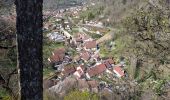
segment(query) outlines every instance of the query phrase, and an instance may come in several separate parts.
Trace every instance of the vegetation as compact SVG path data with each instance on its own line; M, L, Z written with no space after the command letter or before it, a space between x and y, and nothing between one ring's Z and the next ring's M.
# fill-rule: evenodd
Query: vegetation
M87 11L80 12L80 19L75 19L77 24L81 20L94 20L101 21L105 24L110 26L110 28L116 28L119 32L114 31L113 40L108 40L100 44L100 53L101 57L108 57L113 56L117 60L120 56L124 56L126 59L125 61L127 65L123 68L127 71L129 78L126 80L120 80L119 79L120 83L114 83L105 76L100 79L114 85L121 85L121 81L125 85L129 85L128 81L137 83L137 85L129 86L132 90L128 88L126 93L116 90L112 93L119 94L118 97L134 99L142 99L144 95L148 96L152 99L157 99L161 100L162 97L166 97L169 92L165 89L167 84L170 80L170 66L170 34L169 8L169 4L168 0L97 0L92 2L97 2L95 6L90 6ZM17 51L15 47L7 49L2 48L0 51L0 67L0 74L8 81L8 74L14 70L17 65ZM43 70L44 78L48 77L55 72L54 71L51 66L47 59L51 56L53 51L57 48L61 48L64 47L64 43L53 42L46 39L44 39L43 50L43 56L44 68ZM64 97L64 100L99 100L98 94L92 94L86 91L82 92L77 90L74 90ZM45 9L54 9L62 5L66 5L70 0L49 0L45 0L44 5ZM0 87L0 99L5 100L10 100L10 94L6 88ZM5 6L11 6L11 3L4 4L3 1L0 1L0 13L5 14L8 9L13 10ZM10 27L8 31L0 32L0 36L12 35L15 34L15 30L14 25L9 25L13 27ZM9 39L1 42L0 46L7 47L12 46L17 41ZM9 79L10 83L9 88L16 86L17 81L16 76ZM98 39L102 36L95 34L88 33L93 39ZM4 24L3 20L0 20L3 24L0 23L1 30L10 24ZM71 55L75 56L78 53L74 50L70 48ZM72 33L73 35L79 31L77 28L73 28ZM114 42L114 46L110 47L110 42ZM54 21L54 19L49 17L49 21ZM71 4L75 2L75 0L71 0ZM17 92L16 90L12 88L13 92ZM50 30L44 34L53 31ZM99 29L94 29L92 30L96 31ZM56 24L59 22L53 22ZM14 1L12 0L6 0L9 1ZM103 33L107 33L107 31ZM54 100L57 98L53 98Z
M63 48L64 47L64 43L60 42L62 43L57 42L53 42L48 40L43 40L45 41L43 47L43 55L44 53L43 58L44 67L43 72L44 78L45 78L49 76L53 73L54 73L54 71L51 66L51 65L48 60L48 59L52 54L52 52L58 48Z
M147 5L147 7L143 8L140 9L133 13L132 16L127 17L125 20L122 20L124 31L121 36L120 34L115 41L118 48L117 48L111 52L116 53L123 54L129 61L130 62L135 60L133 59L128 59L131 58L133 54L137 60L137 62L134 68L130 69L133 66L132 63L128 63L130 64L128 70L129 70L129 74L134 77L141 86L141 90L146 91L148 88L152 90L155 94L164 95L163 89L163 83L164 85L166 81L169 81L167 72L165 71L161 72L162 68L163 65L165 70L169 63L170 51L169 53L170 49L168 44L170 43L169 32L169 25L170 27L169 20L169 14L165 12L167 12L165 4L163 4L164 8L161 9L153 7L153 5ZM135 71L135 74L132 73L132 71Z
M104 10L103 6L98 5L98 6L87 8L89 9L80 13L80 18L83 19L91 20L95 18L101 14L102 14L103 10Z
M74 100L72 99L77 100L99 100L99 97L95 94L90 94L92 93L85 91L83 92L76 90L72 91L69 93L69 94L64 97L64 100Z
M56 10L58 8L64 8L72 6L75 6L76 4L81 5L82 1L83 0L49 0L51 1L47 0L44 0L43 7L44 5L44 10Z
M10 95L6 90L2 88L1 90L0 88L0 99L5 100L11 100L11 96Z

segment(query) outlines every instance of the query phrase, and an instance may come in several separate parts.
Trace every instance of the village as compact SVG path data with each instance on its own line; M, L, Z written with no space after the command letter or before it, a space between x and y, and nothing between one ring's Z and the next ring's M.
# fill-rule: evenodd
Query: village
M77 88L82 91L86 91L85 90L89 91L91 90L93 92L98 93L98 91L103 90L112 91L113 87L112 86L112 82L123 78L127 78L128 76L127 72L123 69L126 65L123 56L118 62L114 57L114 55L109 55L109 57L101 57L100 54L100 49L101 49L99 40L98 39L102 37L108 29L103 26L102 22L94 21L84 21L83 25L80 21L78 24L74 24L73 18L80 18L79 13L82 11L86 11L88 8L88 6L77 6L79 7L74 7L66 9L62 9L56 12L49 14L49 12L45 12L44 19L45 20L47 20L49 17L53 19L52 21L47 21L44 24L44 32L46 33L46 37L51 41L59 43L64 43L64 47L55 49L52 53L50 57L49 55L48 61L52 66L56 73L56 74L49 78L50 83L51 82L50 86L45 87L50 89L48 90L55 92L59 92L62 90L60 86L62 83L63 85L65 81L68 81L72 79L72 78L77 80L82 85ZM100 37L95 37L90 34L100 35L98 36ZM114 47L114 43L111 43L110 48ZM92 6L96 5L92 3L91 6ZM78 29L75 32L74 29ZM74 51L74 54L71 52Z

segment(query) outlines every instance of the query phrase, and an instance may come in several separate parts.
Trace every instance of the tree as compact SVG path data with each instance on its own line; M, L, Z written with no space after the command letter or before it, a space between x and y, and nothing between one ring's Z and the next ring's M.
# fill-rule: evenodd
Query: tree
M18 56L18 60L19 70L20 76L21 100L42 100L43 98L43 88L42 84L43 80L43 65L42 60L43 62L42 53L42 37L43 39L42 30L43 25L42 12L42 6L43 0L16 0L15 5L16 3L17 22L16 21L17 36Z
M92 94L86 91L82 92L77 90L73 90L75 91L72 91L67 95L64 97L64 100L99 100L99 99L98 95L94 94Z

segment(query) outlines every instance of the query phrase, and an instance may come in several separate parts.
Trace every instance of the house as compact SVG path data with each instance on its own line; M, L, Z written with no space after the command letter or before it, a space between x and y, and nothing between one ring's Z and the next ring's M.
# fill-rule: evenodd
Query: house
M86 51L83 51L79 54L81 55L81 59L85 61L86 63L90 58L90 53Z
M116 66L115 68L114 66L113 72L114 70L114 74L115 72L117 76L120 77L124 76L125 75L124 71L120 66Z
M61 74L65 76L69 76L69 75L74 73L76 70L76 68L72 65L68 65L66 66L62 69L62 73Z
M66 50L63 48L58 49L54 50L54 52L52 52L52 56L48 58L48 61L51 63L62 62L64 59Z
M81 38L79 34L81 33L77 33L77 34L78 35L74 36L75 44L78 46L80 46L83 42L82 36Z
M76 42L81 43L88 41L89 41L93 40L87 35L82 33L77 33L77 36L75 36Z
M50 40L58 42L64 42L64 38L65 38L62 34L61 36L58 32L55 32L47 34L47 36Z
M113 59L110 58L110 59L105 60L104 63L105 64L107 68L109 68L113 67L115 63Z
M51 53L54 55L59 54L65 54L66 52L65 48L60 48L55 50Z
M88 70L87 69L86 77L89 78L90 78L97 75L102 73L107 69L105 64L100 64L96 66Z
M49 62L51 63L62 62L64 60L64 56L66 55L62 54L56 54L54 55L53 55L49 58L48 59Z
M84 73L84 69L85 69L83 65L80 66L76 68L76 73L75 71L73 75L76 76L77 80L78 78L82 78L81 77Z
M96 50L97 45L96 42L97 41L92 40L94 41L89 41L85 42L84 47L85 50L89 51L90 50L94 50L92 51Z

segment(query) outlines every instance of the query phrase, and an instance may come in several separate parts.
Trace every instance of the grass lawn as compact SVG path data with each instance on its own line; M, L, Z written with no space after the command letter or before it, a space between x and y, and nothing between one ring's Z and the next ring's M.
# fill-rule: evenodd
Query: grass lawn
M45 68L44 67L43 72L44 78L43 76L44 79L49 77L55 73L55 71L51 68L53 67L48 67L50 68Z

